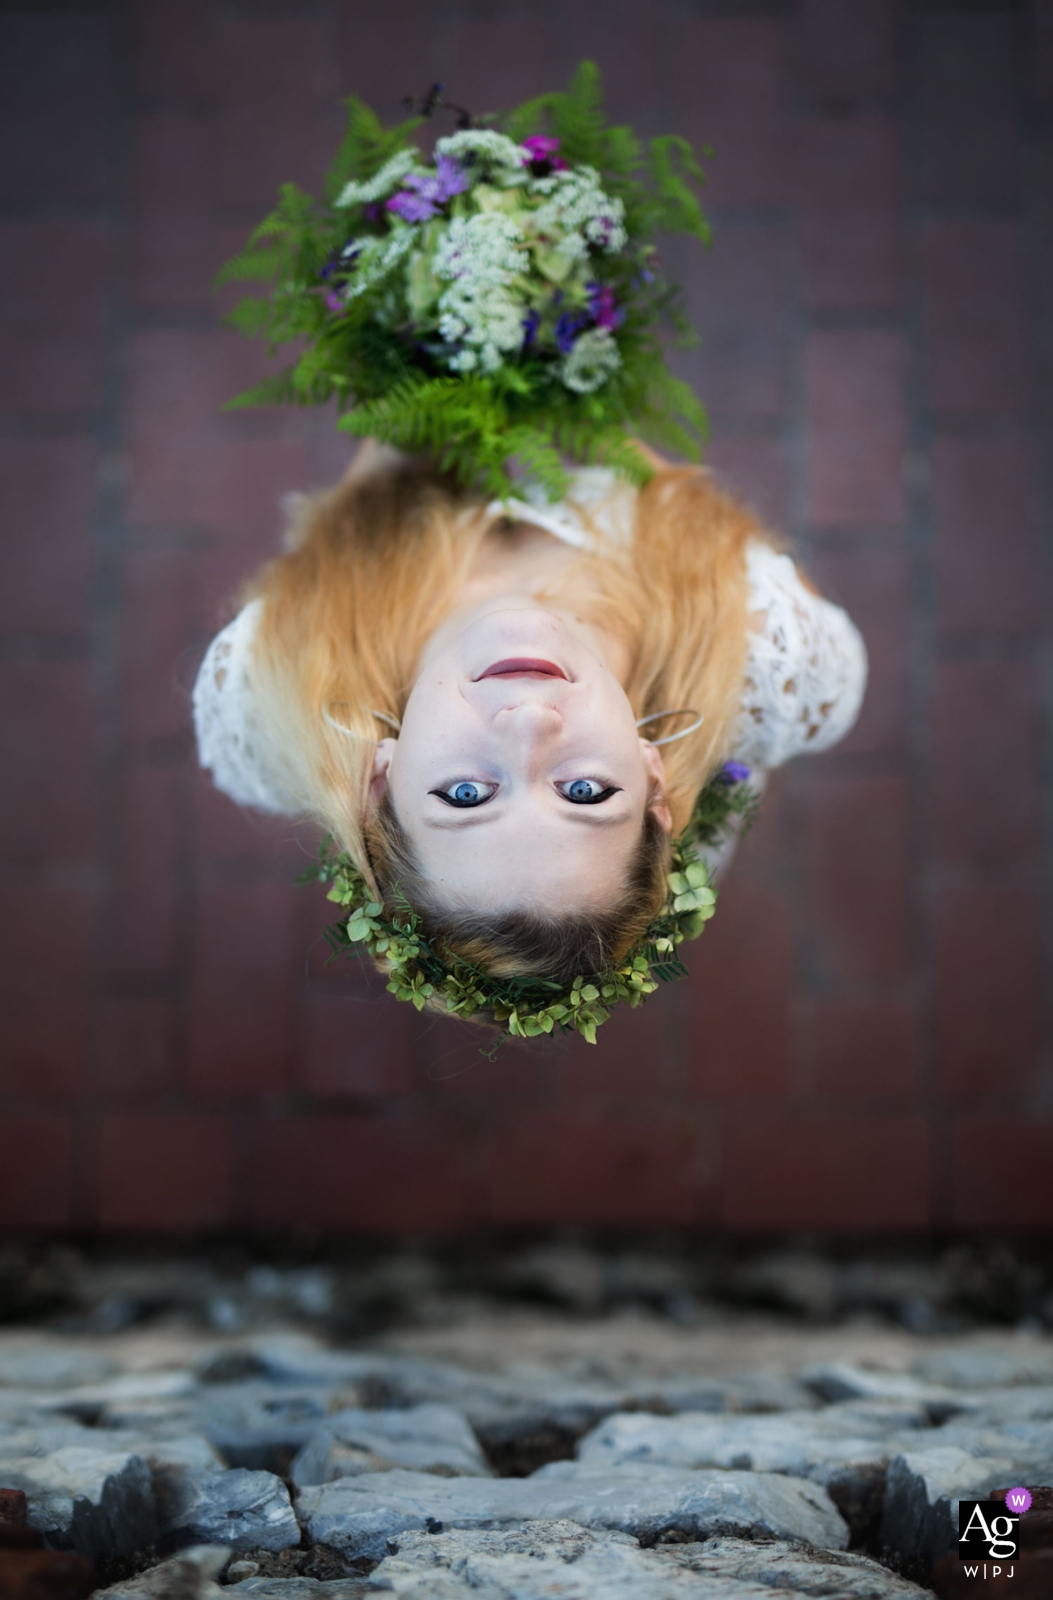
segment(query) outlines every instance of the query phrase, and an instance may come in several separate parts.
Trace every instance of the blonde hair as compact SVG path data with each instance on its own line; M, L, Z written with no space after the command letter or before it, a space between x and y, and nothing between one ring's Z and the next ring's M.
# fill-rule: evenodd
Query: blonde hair
M602 917L585 919L521 912L486 917L442 907L419 872L390 803L372 804L370 786L375 742L388 730L376 715L401 720L424 643L453 608L483 539L497 519L480 500L460 492L429 463L412 459L302 501L291 549L261 570L250 591L265 601L254 648L259 707L270 747L279 752L288 790L353 859L386 909L397 888L449 948L500 976L512 971L553 976L603 970L621 960L662 906L671 845L649 811L619 901ZM553 594L574 594L575 604L627 645L631 663L625 690L636 717L687 706L706 715L699 731L665 748L666 796L676 834L687 825L697 793L727 752L731 725L738 712L746 642L745 543L761 532L753 515L698 467L666 467L638 494L632 541L623 548L596 533Z

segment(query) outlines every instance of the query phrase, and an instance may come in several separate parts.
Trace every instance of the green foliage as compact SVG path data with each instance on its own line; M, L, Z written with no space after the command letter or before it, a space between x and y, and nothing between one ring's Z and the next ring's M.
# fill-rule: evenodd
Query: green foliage
M690 387L667 369L665 344L691 340L677 290L657 278L654 235L679 231L706 243L710 235L695 192L704 177L688 142L675 134L652 139L645 152L630 128L605 123L599 69L587 60L576 69L568 89L537 96L497 121L517 143L539 131L559 139L561 156L573 167L595 167L606 193L623 204L628 246L602 260L602 272L625 316L615 338L622 365L598 389L582 394L553 381L552 367L525 347L494 372L452 374L431 355L407 307L403 258L372 256L366 276L346 250L397 239L381 206L341 199L349 183L367 184L401 152L413 151L419 117L387 129L357 95L348 98L346 129L318 201L290 183L281 188L278 204L219 275L218 282L260 282L268 292L242 300L228 319L242 333L264 341L270 355L291 344L299 349L293 362L228 403L232 407L278 404L336 405L342 429L411 450L430 450L463 484L502 498L515 490L507 465L514 457L553 499L564 494L568 482L560 457L605 464L640 485L652 472L631 436L696 459L706 434L705 412ZM329 293L335 280L355 289L334 308Z
M396 888L392 915L370 895L362 875L349 856L337 852L329 835L322 839L317 865L301 876L300 883L322 881L330 884L328 898L343 907L343 917L325 932L333 957L366 949L388 976L387 991L419 1010L441 1002L448 1014L465 1020L478 1015L499 1026L498 1044L506 1037L532 1038L544 1034L578 1032L590 1043L618 1003L636 1007L662 983L687 974L676 952L683 940L697 937L715 911L716 895L709 870L697 854L700 846L716 846L738 818L744 828L752 823L757 798L745 782L720 773L700 792L689 826L675 842L666 902L642 939L619 966L611 971L576 976L569 989L539 977L495 977L430 941L405 896Z

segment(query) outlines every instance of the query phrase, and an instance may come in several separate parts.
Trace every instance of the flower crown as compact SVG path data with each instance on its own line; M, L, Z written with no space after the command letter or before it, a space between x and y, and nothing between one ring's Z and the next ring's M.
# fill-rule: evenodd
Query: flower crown
M328 898L346 909L347 915L325 931L333 956L353 954L363 946L388 974L387 990L421 1011L428 1002L441 1002L450 1016L467 1019L480 1014L500 1027L499 1039L578 1031L590 1044L618 1002L636 1007L664 981L687 975L676 953L683 940L697 937L715 910L716 895L708 867L698 858L698 847L719 845L735 816L748 828L756 811L757 795L747 784L749 768L732 760L700 792L688 827L675 843L664 905L642 938L615 969L575 977L569 989L535 976L496 978L466 960L441 949L422 930L422 920L405 898L396 892L397 913L389 920L370 892L360 870L346 853L336 853L328 836L321 843L318 864L299 880L330 882Z
M516 492L507 464L514 457L550 499L560 499L569 485L560 456L605 463L640 485L653 471L632 441L633 432L697 459L706 415L689 386L669 373L660 339L665 329L689 339L676 288L661 280L654 233L683 232L707 243L710 234L692 186L704 177L686 140L673 135L651 139L645 155L631 129L604 124L599 71L587 61L578 68L568 91L543 94L500 119L500 127L473 127L466 112L457 131L436 141L433 161L425 161L413 136L425 118L444 104L437 84L412 118L388 130L356 96L349 99L347 129L320 202L288 183L277 205L219 279L273 282L269 296L243 300L230 318L244 333L266 337L271 351L293 339L305 346L297 362L229 402L233 405L337 402L342 429L414 452L429 451L462 484L505 499Z

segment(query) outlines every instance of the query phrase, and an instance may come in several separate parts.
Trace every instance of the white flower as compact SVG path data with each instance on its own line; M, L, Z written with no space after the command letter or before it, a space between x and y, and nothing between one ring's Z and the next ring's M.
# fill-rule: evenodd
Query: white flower
M405 149L394 156L370 179L360 182L349 182L335 201L335 205L343 207L354 204L374 202L393 193L402 180L417 163L420 154L414 149Z
M450 283L439 296L439 332L445 341L466 346L449 360L454 371L474 370L493 371L502 364L502 353L515 351L522 345L524 306L516 287L528 264L521 230L505 212L486 212L451 221L436 251L434 263L435 276Z
M606 328L595 328L581 334L561 363L560 375L565 386L578 393L590 393L600 388L621 364L621 355L611 330Z
M499 169L498 175L506 188L525 182L528 175L521 147L508 137L491 130L468 129L459 131L438 140L435 145L435 156L445 155L463 161L467 157L475 157L486 167Z
M389 275L409 252L416 239L415 231L409 225L399 224L388 237L371 238L367 241L356 261L354 274L344 292L345 300L350 301L369 291L378 282Z
M621 200L607 195L601 186L600 175L594 168L583 166L576 169L555 173L532 181L531 190L549 198L533 213L532 224L537 234L557 241L560 252L574 259L585 258L590 243L614 252L623 248L628 238L624 225L624 207Z

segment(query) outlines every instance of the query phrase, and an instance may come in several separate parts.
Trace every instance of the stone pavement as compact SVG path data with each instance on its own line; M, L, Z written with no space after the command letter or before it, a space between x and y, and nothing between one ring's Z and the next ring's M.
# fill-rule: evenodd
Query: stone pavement
M1049 0L654 0L392 0L88 0L1 6L0 343L9 375L0 409L2 686L8 780L0 804L0 1000L5 1028L0 1218L26 1228L322 1227L376 1231L534 1225L909 1228L1050 1225L1052 1217L1048 986L1050 494L1053 9ZM340 96L357 89L389 117L434 77L470 106L493 107L560 82L589 53L605 71L611 111L649 133L672 127L707 145L714 249L676 259L703 342L685 361L712 414L711 463L796 542L816 579L858 616L872 656L873 682L859 728L835 753L796 765L775 788L682 984L603 1032L599 1046L478 1055L476 1040L383 1000L353 966L324 969L324 902L290 883L305 858L287 826L240 815L195 773L185 689L247 571L276 547L281 496L332 479L346 459L328 418L219 411L256 371L257 354L221 325L211 277L289 177L314 187L338 132Z
M609 1340L610 1320L588 1321L592 1362L557 1357L563 1318L535 1311L530 1341L523 1317L509 1317L482 1364L410 1353L400 1333L367 1348L339 1349L288 1325L224 1339L177 1325L95 1337L11 1329L0 1338L0 1594L31 1600L30 1571L50 1573L50 1600L82 1600L93 1580L117 1600L219 1600L232 1588L255 1600L338 1600L383 1593L441 1600L539 1600L555 1594L579 1600L791 1600L903 1600L926 1593L967 1595L956 1553L958 1499L987 1497L1022 1483L1033 1488L1036 1509L1021 1520L1021 1555L1012 1592L1021 1600L1048 1600L1053 1542L1053 1341L1045 1335L997 1332L925 1339L896 1329L798 1329L742 1317L681 1344L678 1369L645 1319ZM549 1339L549 1360L522 1359ZM750 1368L760 1350L781 1359Z

